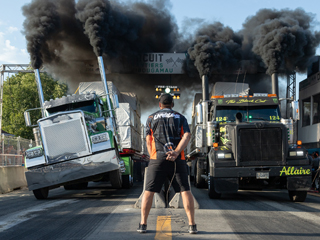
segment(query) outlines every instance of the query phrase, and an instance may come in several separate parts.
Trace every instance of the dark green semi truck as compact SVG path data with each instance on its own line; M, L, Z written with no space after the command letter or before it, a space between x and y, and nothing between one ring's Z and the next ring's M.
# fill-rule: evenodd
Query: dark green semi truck
M191 166L191 175L194 179L196 187L208 187L208 194L210 198L219 199L223 193L234 193L241 189L287 189L291 201L304 201L311 184L311 168L305 148L293 141L292 124L293 119L281 119L280 104L277 92L271 94L263 93L254 93L249 96L248 84L225 83L215 83L209 99L209 93L207 92L208 80L203 75L203 92L202 96L198 94L195 98L192 122L192 136L189 155L189 160L193 160ZM201 96L203 100L199 100Z

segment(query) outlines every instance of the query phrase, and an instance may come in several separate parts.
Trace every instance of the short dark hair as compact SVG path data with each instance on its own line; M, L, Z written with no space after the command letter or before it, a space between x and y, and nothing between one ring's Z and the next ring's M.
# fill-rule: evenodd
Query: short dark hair
M162 107L167 108L171 108L172 107L172 103L168 104L162 104L161 102Z
M171 94L165 93L166 94L162 94L159 99L159 101L161 104L171 106L171 105L173 102L173 96L172 98Z

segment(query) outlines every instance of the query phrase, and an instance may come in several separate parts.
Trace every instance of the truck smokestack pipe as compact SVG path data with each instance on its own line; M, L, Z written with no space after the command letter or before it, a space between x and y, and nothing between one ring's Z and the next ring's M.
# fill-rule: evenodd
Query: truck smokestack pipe
M41 82L39 69L35 69L34 71L35 75L35 78L38 90L40 104L42 115L42 117L45 117L45 114L43 106L44 104L44 98L42 86Z
M106 75L104 65L102 56L98 56L99 69L100 71L101 79L103 83L105 90L106 96L107 94L107 100L108 108L109 110L113 109L111 107L110 97L109 99L110 95L110 94L108 90ZM113 118L113 112L111 111L109 111L110 117Z
M207 124L208 120L208 105L209 99L208 86L208 77L205 75L203 75L202 78L202 94L203 98L202 105L203 112L202 110L203 118L203 129L204 133L206 133ZM204 145L205 147L207 144L207 138L204 137L203 139ZM207 151L206 147L204 151L207 152ZM203 135L205 136L205 134Z
M205 101L209 100L208 84L208 77L205 75L203 75L202 78L202 89L203 101Z
M272 86L272 94L277 94L278 98L279 97L278 82L278 74L279 73L275 72L274 73L273 72L271 76Z

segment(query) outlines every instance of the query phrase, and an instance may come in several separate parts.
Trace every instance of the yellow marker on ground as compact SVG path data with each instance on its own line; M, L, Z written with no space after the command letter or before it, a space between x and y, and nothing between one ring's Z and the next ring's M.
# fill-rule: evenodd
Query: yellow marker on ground
M154 239L168 240L172 240L172 236L171 221L171 216L159 216L157 217L156 234Z

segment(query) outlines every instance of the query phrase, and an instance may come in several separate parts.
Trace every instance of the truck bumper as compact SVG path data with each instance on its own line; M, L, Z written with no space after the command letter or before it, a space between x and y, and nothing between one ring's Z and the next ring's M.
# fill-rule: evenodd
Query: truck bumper
M238 167L227 167L223 168L223 167L220 168L210 167L210 175L214 177L256 177L257 172L267 172L269 173L269 177L288 177L307 176L311 177L312 175L311 170L311 166L307 165L308 166L268 166L260 167L262 166Z
M215 178L217 183L220 183L221 187L220 192L224 192L221 190L223 189L222 185L226 185L226 181L233 185L233 191L236 191L236 185L239 184L238 179L243 177L244 178L257 178L257 173L262 172L269 172L269 178L273 178L277 177L286 178L287 182L287 189L291 191L306 191L310 189L312 181L311 166L270 166L266 167L238 167L218 168L210 167L210 175Z
M119 159L117 156L115 149L110 149L110 150L79 158L55 164L28 170L25 174L29 190L34 190L46 187L55 187L63 185L68 182L74 181L79 179L86 178L105 173L118 169L119 169Z

